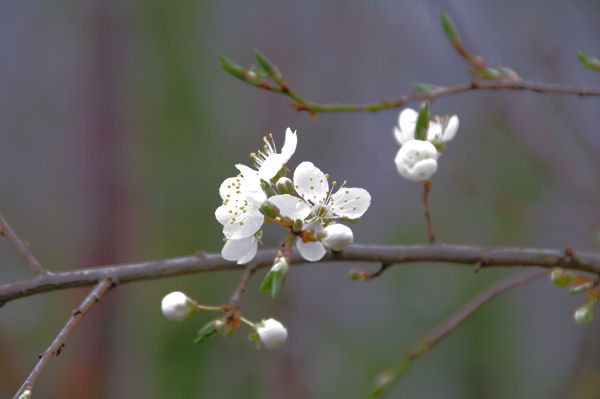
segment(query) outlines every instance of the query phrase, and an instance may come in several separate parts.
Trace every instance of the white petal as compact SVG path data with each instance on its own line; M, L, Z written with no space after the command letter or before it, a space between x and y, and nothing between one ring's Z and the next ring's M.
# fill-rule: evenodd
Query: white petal
M223 201L241 195L241 188L243 177L231 177L224 180L221 184L219 188L219 193Z
M367 190L360 188L349 188L341 187L336 193L331 196L328 206L332 212L337 215L351 219L356 219L361 217L370 205L371 197Z
M403 133L403 137L406 138L405 142L409 140L414 139L416 127L418 116L418 112L410 108L406 108L399 114L398 122L400 129Z
M289 160L294 153L296 149L297 145L297 138L296 131L292 132L289 126L286 130L284 144L281 150L281 154L284 164Z
M281 154L271 154L262 164L259 168L258 172L260 179L264 180L268 182L280 171L283 166L284 166L285 162Z
M308 217L311 212L310 207L301 199L297 197L293 196L289 194L284 194L280 195L276 195L269 198L268 200L278 208L279 208L281 214L290 218L293 220L299 219L303 220Z
M434 121L430 121L426 139L433 142L436 141L441 141L442 139L442 127L440 123Z
M326 253L326 249L321 242L315 241L303 242L300 238L296 240L296 245L298 250L300 254L305 260L310 261L317 261L323 258Z
M315 204L324 202L327 196L329 188L327 179L324 173L311 162L304 161L295 169L293 181L296 191L302 198Z
M255 209L249 209L246 213L240 212L236 215L234 211L231 217L225 224L224 222L223 233L228 239L238 239L253 236L262 227L264 220L264 215Z
M224 259L231 261L237 261L238 264L244 264L253 259L257 252L257 240L253 236L241 239L229 239L227 241L222 249L221 254Z
M444 131L442 136L442 140L443 142L447 142L453 139L455 136L459 127L459 119L457 115L453 115L449 120Z
M331 224L324 228L325 235L321 240L324 245L333 250L339 251L347 247L353 243L353 232L349 227L342 224L336 224Z
M400 145L402 145L406 142L412 139L414 139L414 135L411 135L406 133L402 130L397 127L394 127L394 136L397 141Z
M245 182L251 187L261 186L260 185L260 180L257 171L245 165L241 164L235 164L236 168L240 171L243 177Z

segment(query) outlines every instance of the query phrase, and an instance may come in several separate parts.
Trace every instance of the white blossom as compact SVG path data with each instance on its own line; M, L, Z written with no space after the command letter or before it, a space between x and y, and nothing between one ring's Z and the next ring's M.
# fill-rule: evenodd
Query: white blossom
M425 140L435 143L445 143L453 139L459 127L459 119L457 115L453 115L450 117L446 116L442 117L436 115L433 120L429 121L429 126ZM394 129L394 135L399 144L403 145L411 140L415 139L417 121L418 117L418 111L410 108L406 108L399 114L398 121L398 125Z
M324 235L321 241L324 245L333 250L339 251L347 247L353 243L353 233L351 229L347 226L342 224L334 223L336 224L331 224L325 227L323 230Z
M281 149L281 153L277 153L276 147L271 133L269 136L270 142L266 136L262 138L265 143L262 151L260 150L256 153L249 154L255 161L255 165L258 169L258 174L259 178L268 182L278 173L295 152L297 144L297 138L296 131L292 131L289 127L286 130L284 144Z
M161 301L161 311L166 318L173 321L182 321L197 309L193 300L189 298L183 293L179 291L168 293Z
M430 141L415 140L411 140L402 145L395 158L395 163L400 175L407 179L414 181L424 181L428 180L434 175L438 168L437 160L440 155L434 145Z
M288 334L286 328L278 321L272 318L264 320L256 325L256 331L262 343L269 349L274 349L278 348L284 344L287 338Z

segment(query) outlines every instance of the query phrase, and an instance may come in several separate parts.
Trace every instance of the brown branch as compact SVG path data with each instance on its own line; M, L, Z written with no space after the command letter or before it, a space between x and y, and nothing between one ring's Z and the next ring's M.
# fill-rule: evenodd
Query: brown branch
M25 261L26 265L31 271L35 275L47 273L32 253L30 249L27 241L23 241L9 224L2 214L0 214L0 235L4 235L17 249Z
M451 333L463 322L490 300L499 295L515 287L523 285L547 274L547 270L537 270L534 272L526 272L517 274L495 282L483 290L446 319L443 323L437 326L424 335L419 341L408 350L402 360L395 366L379 373L375 380L374 387L367 397L371 399L382 397L408 370L414 359L425 356L438 342Z
M484 268L499 266L537 266L548 268L557 266L596 274L600 274L600 252L592 252L576 251L576 258L566 257L563 249L523 248L513 247L485 247L439 243L423 245L373 245L355 244L341 251L326 255L321 262L365 262L397 264L416 262L444 262L466 265L470 267L480 261ZM121 264L57 272L25 280L0 285L0 305L15 299L45 292L75 287L90 286L104 279L109 279L119 285L132 282L189 274L227 270L240 270L239 266L222 258L219 253L204 253L200 254L138 263ZM277 249L266 249L258 252L254 260L257 268L271 267ZM291 264L308 264L296 253L292 258Z
M47 349L39 356L39 360L20 388L18 390L12 398L17 399L25 394L27 398L31 397L35 382L51 359L59 355L62 351L66 341L78 324L82 318L91 308L114 284L108 279L103 279L97 283L93 289L73 312L71 316L67 322Z
M423 182L423 189L421 198L423 202L424 208L424 214L426 219L427 231L429 242L432 244L436 242L436 236L434 230L433 223L430 210L429 201L429 193L431 186L431 181Z
M250 262L246 267L239 283L235 290L230 299L229 305L231 309L237 310L239 307L240 298L242 294L245 290L250 279L256 270L258 265L257 262Z

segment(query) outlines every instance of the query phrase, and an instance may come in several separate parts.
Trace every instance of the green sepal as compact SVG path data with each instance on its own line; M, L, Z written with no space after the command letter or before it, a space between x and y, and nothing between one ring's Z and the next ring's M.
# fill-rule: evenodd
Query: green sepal
M251 330L253 331L249 334L248 338L255 343L256 348L259 349L261 348L261 343L260 338L256 330Z
M259 64L272 79L277 82L282 78L281 74L277 67L272 64L259 50L255 49L254 54L256 59Z
M588 281L574 286L569 289L568 293L571 295L576 295L584 292L589 290L593 287L593 283L590 281Z
M284 165L270 181L272 184L276 184L276 183L281 177L285 176L289 169Z
M446 36L452 45L460 45L461 41L456 28L453 22L449 16L446 13L442 12L440 14L440 18L442 25L444 31Z
M196 338L194 339L194 343L196 344L202 342L210 337L216 333L217 333L217 331L214 325L214 321L215 320L211 321L205 325L199 330L198 330Z
M429 125L430 115L429 110L429 106L427 102L424 102L419 112L415 132L415 138L418 140L426 140L427 133Z
M554 285L561 287L565 287L571 283L572 283L575 278L574 274L570 271L566 271L558 267L556 267L551 270L550 275L550 279Z

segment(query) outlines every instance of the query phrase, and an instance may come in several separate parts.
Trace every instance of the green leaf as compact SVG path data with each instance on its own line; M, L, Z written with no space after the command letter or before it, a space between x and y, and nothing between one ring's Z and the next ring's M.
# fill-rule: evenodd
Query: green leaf
M430 115L428 107L429 107L428 103L424 102L419 112L416 126L415 137L418 140L426 140L427 133L429 125Z
M221 54L219 54L218 57L222 68L234 76L242 80L247 81L246 77L247 71L240 66L234 63Z
M278 294L281 288L283 281L284 277L284 273L278 272L273 274L275 275L274 276L272 280L271 291L272 298L275 298Z
M202 342L213 335L217 332L214 325L214 321L215 320L211 321L205 325L199 330L198 330L196 338L194 339L194 343L196 344Z
M576 295L584 292L589 290L593 287L593 283L590 281L588 281L574 286L569 289L568 293L571 295Z
M600 61L598 58L594 57L583 51L579 50L576 53L579 61L582 67L594 70L600 72Z
M257 330L254 330L249 334L248 339L254 342L257 349L260 349L261 345L260 337L259 336L256 331Z
M430 84L420 83L416 83L412 85L413 89L414 90L421 93L430 93L438 89L439 86L434 85Z
M259 64L272 79L277 82L281 79L281 74L277 67L272 64L259 50L255 49L254 54L256 59Z
M440 18L444 32L445 32L446 36L452 45L460 45L461 41L456 28L453 22L449 16L446 13L442 12L440 14Z
M266 291L271 289L272 284L274 276L275 273L271 272L273 271L269 271L265 277L261 285L260 290L262 291Z

